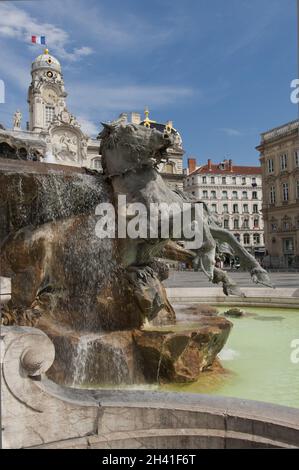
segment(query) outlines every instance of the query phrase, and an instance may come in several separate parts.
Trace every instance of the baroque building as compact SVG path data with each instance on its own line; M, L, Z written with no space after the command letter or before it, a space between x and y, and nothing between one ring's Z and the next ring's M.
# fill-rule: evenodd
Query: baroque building
M28 93L29 122L25 131L21 129L21 112L17 111L14 117L14 125L12 130L0 129L0 157L16 158L76 166L91 166L91 162L99 153L99 142L90 138L82 132L80 125L72 114L68 111L66 102L67 94L65 90L63 75L59 61L45 49L44 53L40 54L32 63L31 72L31 82Z
M225 160L221 163L215 164L209 159L206 165L197 167L195 158L188 159L188 166L187 175L184 181L184 190L200 201L205 202L211 211L217 215L224 228L232 232L242 245L250 252L258 258L262 258L264 254L264 226L262 214L262 181L261 168L256 166L246 166L234 165L232 160Z
M261 141L257 149L260 153L263 183L263 213L265 224L265 239L266 251L265 266L279 268L299 267L299 121L296 120L261 134Z
M33 62L31 68L31 83L28 91L29 121L24 131L21 126L22 115L20 111L15 112L13 129L6 130L0 125L0 158L11 158L91 168L102 172L100 149L100 141L85 134L77 120L67 109L67 96L60 62L46 49ZM161 124L149 119L149 112L146 108L144 120L139 113L126 114L122 113L119 118L126 122L130 122L152 128L154 127L163 132L171 133L174 137L175 143L174 148L168 150L169 157L165 163L160 165L159 169L167 182L172 187L183 188L183 157L184 153L180 134L174 128L171 121Z

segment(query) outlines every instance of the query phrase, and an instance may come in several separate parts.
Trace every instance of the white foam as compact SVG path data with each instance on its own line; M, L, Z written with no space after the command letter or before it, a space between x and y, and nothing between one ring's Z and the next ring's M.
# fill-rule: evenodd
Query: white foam
M240 354L239 352L229 348L224 348L218 355L219 359L225 361L231 361L235 359L240 356Z

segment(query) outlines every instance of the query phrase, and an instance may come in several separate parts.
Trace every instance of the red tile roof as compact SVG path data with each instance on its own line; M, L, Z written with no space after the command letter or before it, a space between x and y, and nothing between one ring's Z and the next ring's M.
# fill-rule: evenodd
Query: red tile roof
M208 174L217 175L262 175L262 168L258 166L244 166L232 165L232 169L230 170L227 164L224 169L220 167L220 164L211 164L211 169L206 165L202 166L187 176L199 174L210 175Z

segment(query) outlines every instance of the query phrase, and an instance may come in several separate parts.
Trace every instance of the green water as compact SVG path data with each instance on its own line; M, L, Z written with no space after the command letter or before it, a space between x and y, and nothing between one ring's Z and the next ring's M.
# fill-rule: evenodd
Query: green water
M292 341L299 338L299 310L247 308L241 308L245 311L254 313L258 316L248 318L230 319L234 325L227 343L221 354L221 363L225 369L224 373L214 372L203 373L199 381L195 383L185 385L171 384L159 386L161 390L228 396L275 403L299 408L299 363L295 364L291 362L291 355L294 350L291 346ZM195 321L190 322L190 314L185 319L181 310L180 318L181 322L176 326L177 330L197 326ZM223 312L226 308L219 308L219 312Z

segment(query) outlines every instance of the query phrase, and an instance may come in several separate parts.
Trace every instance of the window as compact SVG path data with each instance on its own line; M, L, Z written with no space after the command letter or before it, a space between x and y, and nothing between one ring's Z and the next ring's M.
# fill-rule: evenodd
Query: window
M54 119L54 115L55 111L54 107L50 106L46 106L45 109L45 116L46 124L47 124L51 123Z
M297 180L296 187L296 198L299 199L299 180Z
M284 253L293 253L294 249L294 243L292 238L288 238L283 240L283 249Z
M227 191L223 191L222 194L222 198L223 200L227 200L228 198L228 192Z
M261 239L260 234L254 234L253 237L254 245L260 245L261 241Z
M248 199L248 195L247 191L243 191L242 194L242 198L243 200L247 200Z
M212 190L214 191L211 191L211 199L216 199L216 191Z
M291 224L290 220L284 220L283 223L283 230L286 231L287 231L291 230Z
M206 176L203 176L202 179L202 183L205 184L207 183L207 179Z
M245 234L244 233L243 238L244 245L249 245L250 243L250 236L249 234Z
M230 220L226 219L224 221L224 227L225 229L229 229L229 221Z
M299 167L299 150L298 150L296 151L295 152L294 157L295 163L295 167Z
M246 177L242 177L242 185L245 185L246 183Z
M249 208L248 204L244 204L243 207L243 213L248 213L249 212Z
M99 158L94 158L92 161L92 168L98 170L102 168L101 161L101 159Z
M257 182L256 177L253 177L252 180L252 186L255 187L257 186Z
M281 171L283 171L287 169L287 154L284 154L280 156L280 165Z
M217 212L217 205L216 204L212 204L212 212L215 213Z
M244 219L243 228L245 229L249 229L249 220L248 219Z
M275 188L273 185L270 189L270 204L275 204L276 200L276 195Z
M238 204L234 204L233 207L233 213L238 213L239 212L238 208Z
M269 159L268 162L268 173L273 173L274 171L274 163L273 159Z
M222 184L225 185L226 183L226 177L222 177Z
M169 162L164 165L163 172L169 174L173 174L174 172L174 168L173 164ZM192 185L194 182L194 177L192 177Z
M286 202L289 200L289 188L288 183L283 183L282 187L283 195L283 201Z
M237 200L238 199L238 195L237 191L233 191L232 194L232 198L233 200Z
M259 205L255 204L253 206L253 213L256 214L260 211L258 211L258 206Z
M203 199L208 199L208 191L204 190L203 193Z
M272 222L274 223L271 223L271 230L272 232L276 232L278 228L278 226L276 222Z
M258 195L256 191L253 191L252 194L252 198L253 200L257 200L258 199Z
M240 220L236 219L234 221L234 229L239 229L239 221Z
M215 184L215 177L211 177L211 184Z
M255 229L258 228L259 228L259 218L255 218L254 220L254 224L253 224Z
M224 213L228 213L228 204L224 204L223 207L223 211Z
M232 184L234 184L235 186L236 182L236 178L234 175L232 178Z

